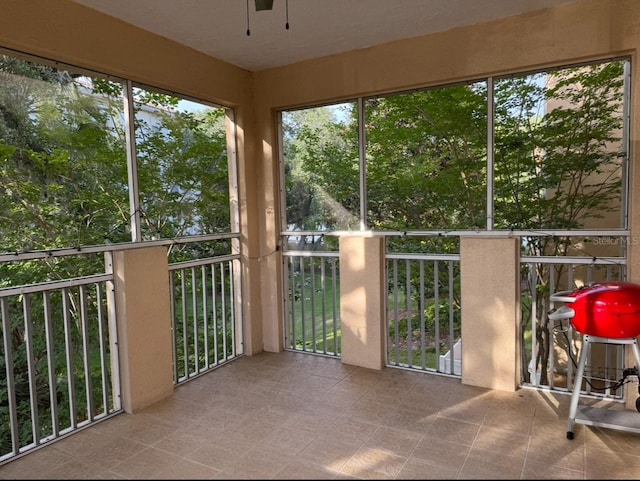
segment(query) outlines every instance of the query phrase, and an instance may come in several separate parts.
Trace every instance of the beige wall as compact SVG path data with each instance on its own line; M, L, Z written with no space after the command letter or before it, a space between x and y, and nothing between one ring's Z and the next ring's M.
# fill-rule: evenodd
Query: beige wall
M173 336L171 319L170 290L166 246L146 248L114 252L111 260L114 279L115 305L117 316L118 357L113 357L114 362L119 360L119 368L122 391L121 401L124 412L133 413L173 394L173 358L166 354L172 352Z
M630 55L632 59L632 125L637 125L640 108L640 71L635 62L640 41L640 0L582 0L565 5L505 19L421 37L393 42L385 45L258 72L254 74L256 95L255 102L258 131L265 141L263 178L265 225L272 225L278 210L276 153L275 110L352 99L359 96L448 83L583 61L609 58L613 56ZM629 280L640 283L640 209L634 208L640 201L640 190L632 188L640 184L637 170L639 140L637 127L631 129L631 208L630 227L637 244L630 247ZM279 276L275 269L262 270L264 330L274 332L281 318L280 285L267 280ZM277 241L268 234L263 249L269 253ZM266 348L275 349L270 343Z
M116 75L235 108L239 136L238 151L244 280L245 351L252 354L261 350L277 351L282 348L282 293L278 247L279 217L276 111L281 108L354 98L358 96L440 84L618 55L631 55L634 62L640 41L640 0L581 0L565 5L506 19L421 37L255 73L245 71L65 0L3 0L0 17L0 46L15 49ZM636 125L640 105L639 70L633 62L632 125ZM640 209L633 208L640 202L636 188L631 195L631 227L633 238L640 239ZM638 185L638 128L631 130L632 186ZM630 280L640 282L640 246L631 245L630 254Z
M260 283L245 275L253 269L260 270L259 255L263 217L260 206L264 204L260 176L261 143L254 129L252 79L251 73L120 21L67 0L3 0L0 6L0 47L10 49L83 68L120 77L214 103L234 109L237 132L237 145L230 145L230 150L236 153L238 169L239 191L237 198L241 215L241 249L244 256L244 307L246 330L244 350L249 353L261 352L263 346L262 339Z
M461 285L461 337L463 341L462 354L462 383L471 385L499 390L512 391L518 388L520 379L520 239L504 237L461 238L460 253Z
M385 243L383 237L345 236L339 239L340 255L340 311L342 339L341 358L343 363L379 370L386 366L386 314L385 303L387 291L385 271Z
M128 24L68 0L3 0L1 4L0 27L0 46L133 80L230 106L251 104L251 76L248 72L185 47L159 36L144 32Z

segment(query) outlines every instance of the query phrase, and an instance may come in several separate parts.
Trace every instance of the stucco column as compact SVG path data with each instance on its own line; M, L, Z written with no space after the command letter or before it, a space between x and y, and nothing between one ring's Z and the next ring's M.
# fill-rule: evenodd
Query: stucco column
M463 237L461 241L460 254L461 277L462 351L462 383L499 390L513 391L518 388L520 381L520 259L519 238L487 237L477 238Z
M339 244L340 252L340 286L341 304L340 309L342 329L342 349L341 358L343 363L374 369L382 369L386 364L385 309L386 287L384 283L385 277L385 246L383 237L346 236L340 238Z
M121 379L122 406L125 412L132 413L167 397L173 394L172 342L170 298L167 251L164 246L113 252L112 265L114 276L114 296L117 319L118 345Z

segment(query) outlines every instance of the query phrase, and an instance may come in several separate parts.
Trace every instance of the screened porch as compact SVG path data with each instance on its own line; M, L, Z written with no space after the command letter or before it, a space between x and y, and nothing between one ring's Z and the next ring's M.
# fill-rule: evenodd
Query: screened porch
M550 321L553 293L603 281L637 281L637 147L639 6L636 2L580 0L540 11L262 71L246 71L71 2L54 2L65 15L53 15L51 3L36 0L39 11L13 1L0 17L0 230L0 300L3 382L0 478L33 477L358 477L511 477L629 478L640 462L632 450L638 434L580 424L573 440L566 439L567 413L582 343L571 323ZM588 378L579 386L581 403L635 413L637 378L618 383L633 360L626 345L611 345L590 352ZM89 47L109 30L121 39L102 50Z

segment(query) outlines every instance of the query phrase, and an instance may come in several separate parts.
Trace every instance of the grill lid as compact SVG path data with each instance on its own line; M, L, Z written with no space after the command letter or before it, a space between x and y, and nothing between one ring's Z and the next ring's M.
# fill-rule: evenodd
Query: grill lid
M570 319L574 328L581 333L594 336L608 338L631 338L640 336L640 285L628 282L605 282L589 284L573 291L560 292L551 296L551 301L568 303L571 306L564 306L548 316L551 320L562 319Z

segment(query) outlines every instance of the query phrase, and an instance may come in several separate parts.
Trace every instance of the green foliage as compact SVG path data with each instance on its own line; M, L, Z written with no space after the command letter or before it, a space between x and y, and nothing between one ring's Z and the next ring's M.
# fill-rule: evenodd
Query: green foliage
M168 111L156 113L153 125L141 116L137 116L137 131L138 175L140 186L144 237L149 238L171 238L194 234L229 232L231 228L229 196L229 178L226 153L226 135L223 122L223 112L219 110L202 113Z
M127 173L122 132L112 122L122 109L121 101L92 97L85 87L70 81L56 85L13 75L0 78L0 161L0 226L3 236L3 250L17 252L48 249L122 241L128 227Z
M360 197L358 188L366 188L367 227L376 230L390 230L408 233L388 239L389 253L458 253L459 245L456 239L412 236L411 231L432 230L480 230L484 229L525 230L622 228L622 184L627 146L623 144L624 60L493 79L492 145L488 140L487 84L483 82L447 86L365 100L366 172L360 172L357 131L359 114L353 104L340 121L329 114L329 108L314 108L283 115L288 229L325 230L358 227ZM580 237L533 236L522 239L523 255L563 255L581 253L586 241ZM536 285L522 284L536 291L540 354L548 351L543 301L549 297L550 270L538 266ZM421 312L415 307L420 271L399 269L390 280L390 293L399 286L409 292L410 312ZM443 287L448 278L428 265L422 273L428 283ZM408 312L393 328L401 336L408 335L415 320ZM348 221L340 220L338 207L349 213ZM493 195L487 195L489 173L493 182ZM527 310L534 309L529 302L522 301ZM489 152L493 154L493 164L488 164ZM367 174L363 185L359 175ZM557 271L556 280L566 273ZM426 291L426 300L434 294Z
M335 110L325 107L288 113L283 116L285 163L285 179L287 199L287 221L289 229L314 230L318 231L357 228L359 224L359 164L356 124L352 121L346 124L337 120Z
M131 241L131 213L122 85L114 81L77 75L0 54L0 230L3 254L76 247L79 255L0 263L0 287L20 286L105 272L103 255L83 254L82 247ZM87 419L92 411L109 410L113 406L103 406L103 385L110 387L110 365L107 345L107 366L102 365L101 336L108 337L96 320L106 319L105 302L89 290L82 295L71 288L63 297L59 290L50 296L50 321L44 320L45 305L41 295L28 297L18 295L6 298L9 328L1 333L10 347L16 391L9 393L6 376L0 379L0 413L5 421L0 428L0 456L12 450L8 408L9 395L16 398L20 447L33 441L32 420L37 418L42 438L53 434L52 403L58 408L58 427L66 428ZM138 89L134 103L140 198L144 238L170 238L192 234L230 232L229 174L223 109L203 108L183 110L179 97ZM230 240L171 248L170 259L174 261L231 252ZM0 369L5 373L4 343L0 353ZM30 321L25 316L24 301L29 300ZM52 348L46 344L47 329L52 337ZM75 399L71 403L70 382ZM228 338L221 344L233 346Z
M486 188L485 178L486 162L486 88L482 83L447 87L375 99L367 102L365 112L367 147L367 183L369 224L373 229L403 230L484 227Z
M129 241L130 237L130 213L123 114L122 86L110 81L76 76L1 56L6 72L0 72L0 216L4 251L16 252ZM178 110L180 100L174 96L136 89L136 139L144 238L171 238L190 234L228 232L231 228L225 125L223 109Z
M601 224L620 217L607 215L621 209L621 170L625 148L621 142L622 123L623 61L497 79L494 86L494 194L493 199L494 227L502 229L578 229L598 218ZM487 227L487 90L485 82L437 88L370 99L365 104L367 220L370 228L377 230L483 229ZM287 217L290 228L308 230L328 230L358 226L360 175L357 132L358 111L354 106L347 112L346 121L331 116L333 110L323 107L284 114Z
M622 122L622 61L594 66L565 69L542 75L506 79L497 83L495 185L496 226L503 228L526 229L578 229L591 219L601 218L608 212L620 210L621 168L624 154L621 142Z

